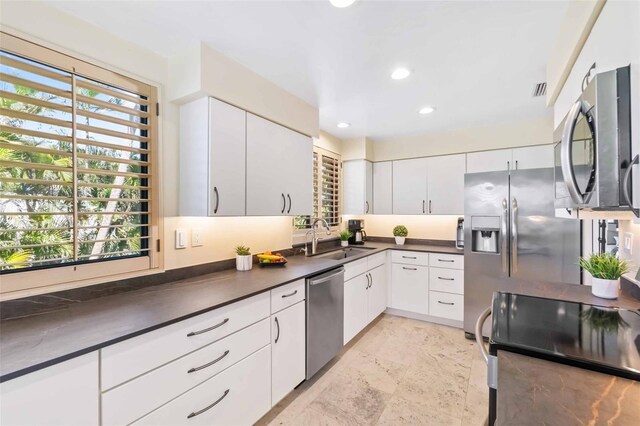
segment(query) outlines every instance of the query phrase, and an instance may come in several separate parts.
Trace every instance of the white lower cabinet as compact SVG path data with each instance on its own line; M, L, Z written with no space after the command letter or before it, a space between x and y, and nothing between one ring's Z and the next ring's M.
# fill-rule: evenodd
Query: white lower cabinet
M387 290L386 265L381 265L372 269L345 282L344 293L344 344L346 344L375 318L387 308Z
M93 352L47 368L4 382L0 384L0 425L5 426L22 425L26 426L63 425L79 425L86 426L99 424L99 369L98 352Z
M271 404L275 405L305 379L306 374L306 306L304 300L281 311L271 315L271 348L272 352L271 395Z
M254 423L271 409L271 373L268 367L271 363L271 348L267 346L217 375L201 384L134 423L136 425L164 426L191 425L249 425Z
M390 307L397 309L423 314L429 314L429 303L428 299L429 291L429 268L425 266L412 265L408 264L401 264L393 263L392 270L391 300Z

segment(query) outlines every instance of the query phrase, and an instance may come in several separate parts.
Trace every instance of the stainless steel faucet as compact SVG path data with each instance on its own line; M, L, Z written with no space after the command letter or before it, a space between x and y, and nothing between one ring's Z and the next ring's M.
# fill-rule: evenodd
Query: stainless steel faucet
M308 241L305 241L305 253L307 256L312 255L317 253L317 244L319 239L317 235L317 226L319 221L323 225L326 230L326 235L331 235L331 231L327 221L323 218L317 218L312 222L311 229L305 233L305 239L310 234L312 234L312 240L311 255L309 252L308 247Z

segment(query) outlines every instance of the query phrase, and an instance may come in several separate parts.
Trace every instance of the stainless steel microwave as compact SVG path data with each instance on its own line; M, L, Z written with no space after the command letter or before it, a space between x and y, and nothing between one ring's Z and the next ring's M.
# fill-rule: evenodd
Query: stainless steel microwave
M631 117L631 67L627 66L610 71L596 74L586 86L578 100L574 103L562 122L554 132L555 150L555 208L561 208L595 210L633 210L632 195L632 164L639 161L637 154L632 160Z

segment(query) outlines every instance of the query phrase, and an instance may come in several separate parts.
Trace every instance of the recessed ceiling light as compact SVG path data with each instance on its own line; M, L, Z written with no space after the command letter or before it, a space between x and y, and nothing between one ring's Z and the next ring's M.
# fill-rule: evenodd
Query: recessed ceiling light
M405 68L401 67L394 70L391 75L391 78L395 80L401 80L407 78L411 73L410 69Z
M346 122L339 122L337 125L338 128L346 128L350 127L351 124Z
M425 106L419 110L419 114L423 114L424 115L429 114L435 111L435 108L431 106Z
M351 6L357 0L329 0L332 5L337 8L345 8Z

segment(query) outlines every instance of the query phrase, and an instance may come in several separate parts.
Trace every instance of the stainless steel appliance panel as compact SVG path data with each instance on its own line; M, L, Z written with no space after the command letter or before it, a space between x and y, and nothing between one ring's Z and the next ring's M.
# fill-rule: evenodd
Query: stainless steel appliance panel
M509 274L509 246L508 229L509 211L508 207L509 197L509 173L505 171L470 174L465 174L465 223L470 224L464 228L465 240L464 254L465 260L464 289L464 331L473 334L476 320L485 308L490 305L493 291L501 290L508 284ZM478 217L498 217L500 225L497 253L486 253L474 252L472 241L473 216ZM489 333L488 325L485 332Z
M580 274L578 266L580 254L580 221L553 217L555 213L553 196L554 174L552 167L543 169L517 170L510 172L510 245L511 249L510 276L517 279L523 279L580 284Z
M343 347L344 290L344 268L340 267L334 270L306 279L307 311L306 356L306 378L310 379L325 365L338 354Z

